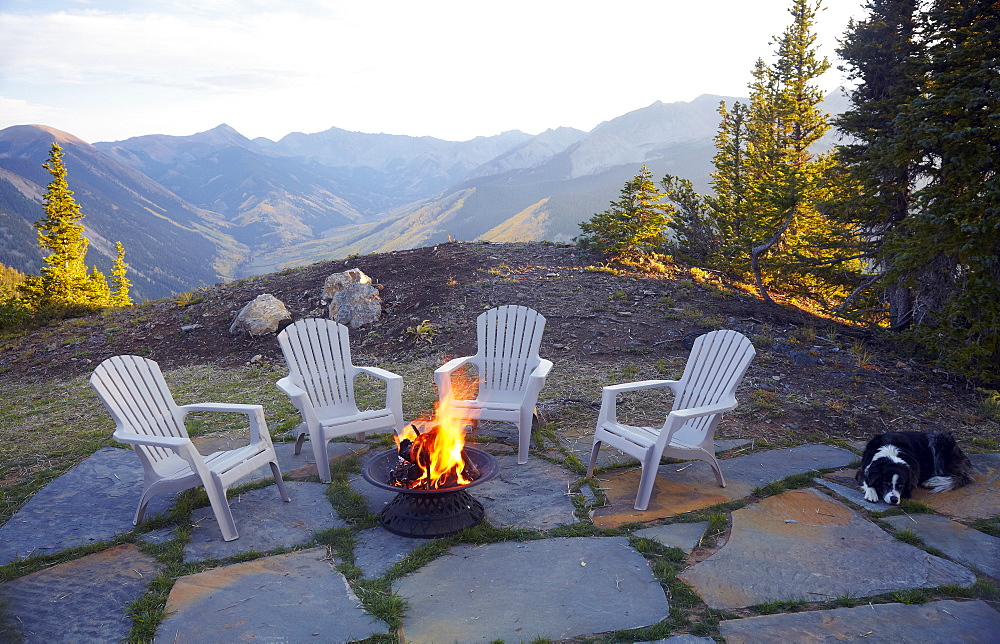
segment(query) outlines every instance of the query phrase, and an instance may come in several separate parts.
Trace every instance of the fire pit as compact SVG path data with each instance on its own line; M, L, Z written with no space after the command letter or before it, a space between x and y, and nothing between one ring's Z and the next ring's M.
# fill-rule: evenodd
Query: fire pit
M400 487L391 483L400 461L398 450L386 451L369 460L361 472L364 479L379 488L398 492L395 498L379 512L380 523L389 531L400 536L423 538L445 537L481 523L485 513L483 505L469 493L468 489L493 478L499 470L497 460L489 453L466 446L462 451L463 457L478 470L478 478L468 483L449 487L425 489Z

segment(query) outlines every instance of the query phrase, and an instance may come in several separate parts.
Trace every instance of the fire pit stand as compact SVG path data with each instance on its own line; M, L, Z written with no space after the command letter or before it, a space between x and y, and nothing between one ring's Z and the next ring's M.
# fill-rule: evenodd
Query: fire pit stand
M481 476L473 482L462 486L440 489L411 489L390 485L390 475L398 460L398 451L390 450L377 455L368 461L361 472L364 479L377 487L396 492L396 497L379 512L380 521L385 529L400 536L420 538L435 538L448 536L480 523L486 514L483 505L469 493L468 489L493 478L499 470L497 460L487 452L466 446L462 452L479 470Z

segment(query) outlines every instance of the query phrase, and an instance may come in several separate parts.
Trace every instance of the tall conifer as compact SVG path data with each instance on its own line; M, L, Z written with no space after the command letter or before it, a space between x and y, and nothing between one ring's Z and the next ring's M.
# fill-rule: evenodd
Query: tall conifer
M895 254L886 242L891 236L905 234L903 224L909 214L916 175L915 155L903 142L895 118L901 108L919 96L923 82L920 70L923 49L918 42L919 0L868 0L866 19L851 22L838 50L845 63L841 68L856 84L850 94L851 108L837 118L836 125L848 137L837 149L838 157L858 189L857 194L842 203L842 215L849 228L857 231L855 246L859 255L863 256L868 270L842 305L841 313L860 315L861 319L877 320L885 310L890 328L902 331L911 324L913 305L912 291L903 275L893 270Z

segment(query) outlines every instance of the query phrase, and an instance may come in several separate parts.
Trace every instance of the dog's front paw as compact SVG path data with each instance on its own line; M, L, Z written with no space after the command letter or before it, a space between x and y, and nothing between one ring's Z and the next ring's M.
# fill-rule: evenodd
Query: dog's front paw
M873 488L869 487L866 483L862 483L861 488L862 491L866 500L873 503L879 501L877 491Z

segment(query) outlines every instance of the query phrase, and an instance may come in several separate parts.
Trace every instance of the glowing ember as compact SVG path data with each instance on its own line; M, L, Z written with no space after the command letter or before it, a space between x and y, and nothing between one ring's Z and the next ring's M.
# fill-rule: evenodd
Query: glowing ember
M425 420L419 428L415 423L408 426L395 438L399 455L399 463L390 474L392 485L409 488L438 489L466 485L478 478L479 471L462 453L465 443L465 423L463 419L451 417L446 411L452 407L446 399L438 405L435 419Z

